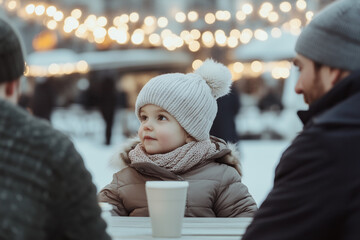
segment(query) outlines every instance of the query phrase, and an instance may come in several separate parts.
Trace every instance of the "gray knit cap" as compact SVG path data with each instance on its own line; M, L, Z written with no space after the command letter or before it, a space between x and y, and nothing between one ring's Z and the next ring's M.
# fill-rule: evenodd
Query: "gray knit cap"
M0 17L0 83L12 81L19 78L24 72L25 65L24 60L20 39L15 31L7 21Z
M295 49L298 53L314 61L328 66L351 71L360 69L360 0L341 0L333 3L324 8L303 30L297 41Z
M229 93L231 82L231 73L225 66L208 58L195 72L186 74L178 73L163 74L153 78L142 88L137 98L135 112L139 119L140 108L148 104L154 104L164 109L175 118L184 129L184 130L198 141L209 139L209 132L217 112L217 106L216 99Z

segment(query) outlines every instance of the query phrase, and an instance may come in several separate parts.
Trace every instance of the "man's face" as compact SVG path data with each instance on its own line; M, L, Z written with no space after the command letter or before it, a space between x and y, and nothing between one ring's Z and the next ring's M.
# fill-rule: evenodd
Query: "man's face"
M299 77L297 83L295 87L295 92L298 94L303 94L304 100L308 105L312 103L321 97L327 92L331 89L332 85L328 74L329 70L327 66L321 66L318 70L315 66L315 63L311 60L303 56L298 54L293 61L295 66L299 69Z

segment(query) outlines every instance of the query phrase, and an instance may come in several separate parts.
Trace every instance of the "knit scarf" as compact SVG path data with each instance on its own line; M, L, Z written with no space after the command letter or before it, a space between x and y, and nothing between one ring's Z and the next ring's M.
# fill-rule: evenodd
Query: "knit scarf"
M129 156L131 163L136 163L149 162L166 169L176 174L185 172L191 168L199 163L203 162L210 158L220 151L220 149L217 149L215 144L208 140L203 141L198 141L200 142L193 141L182 146L170 152L162 154L156 154L150 155L146 153L141 143L137 144L135 148L129 152Z

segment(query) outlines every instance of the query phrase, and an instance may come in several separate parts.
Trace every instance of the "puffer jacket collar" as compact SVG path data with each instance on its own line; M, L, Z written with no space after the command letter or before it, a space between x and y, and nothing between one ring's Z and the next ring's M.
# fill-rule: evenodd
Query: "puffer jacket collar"
M121 154L116 154L111 161L111 165L117 169L120 170L126 167L131 167L135 169L142 174L154 177L155 176L160 178L163 180L183 180L182 177L168 170L151 163L131 163L129 156L129 152L140 142L138 138L136 138L128 141L120 150ZM201 163L193 167L192 170L203 166L207 164L212 161L226 164L233 167L242 175L240 161L235 146L230 144L226 144L225 141L221 139L211 136L211 140L219 149L219 144L224 144L228 147L220 151L207 161Z
M156 177L155 176L163 180L185 180L180 176L175 174L169 171L154 164L147 162L143 162L141 163L135 163L128 165L131 167L135 169L142 174L145 175L152 177Z
M309 110L305 111L299 111L298 115L301 120L305 126L312 118L312 122L320 124L325 124L330 123L335 124L348 123L352 123L354 119L359 119L360 110L359 112L354 109L359 109L360 87L360 70L355 72L354 72L347 77L341 81L333 88L327 93L317 101L310 105ZM354 103L349 105L348 102Z

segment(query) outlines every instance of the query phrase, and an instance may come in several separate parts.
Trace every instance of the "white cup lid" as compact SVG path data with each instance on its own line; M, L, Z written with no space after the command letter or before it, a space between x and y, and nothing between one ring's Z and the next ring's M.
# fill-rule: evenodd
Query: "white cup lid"
M147 181L146 183L146 187L155 188L182 188L190 186L188 185L190 184L186 181Z

